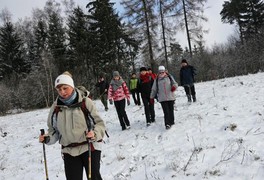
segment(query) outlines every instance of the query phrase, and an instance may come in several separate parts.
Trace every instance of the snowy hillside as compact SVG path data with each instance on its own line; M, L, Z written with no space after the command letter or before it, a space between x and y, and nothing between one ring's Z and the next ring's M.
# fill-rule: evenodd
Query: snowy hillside
M137 106L131 100L131 105L126 108L131 124L131 130L122 131L113 105L109 105L109 111L105 112L100 101L95 101L99 112L105 121L110 137L105 139L104 149L102 153L101 174L105 180L166 180L173 179L182 180L189 179L198 180L203 179L262 180L264 175L264 84L264 73L243 76L196 84L197 102L188 106L183 88L179 87L176 92L177 99L175 109L175 124L170 130L165 130L162 110L159 103L155 102L156 118L157 122L146 128L144 109ZM38 180L45 179L42 144L38 143L38 138L41 128L47 129L46 120L49 109L44 109L25 113L0 117L0 180ZM49 179L65 180L63 162L60 153L60 144L46 147Z

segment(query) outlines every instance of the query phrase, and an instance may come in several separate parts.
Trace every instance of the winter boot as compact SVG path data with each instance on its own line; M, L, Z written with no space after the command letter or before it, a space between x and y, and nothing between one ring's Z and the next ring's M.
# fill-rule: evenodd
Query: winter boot
M194 95L191 97L193 98L193 102L196 102L196 96Z
M192 102L191 99L191 95L187 95L188 101L188 102Z
M165 128L167 130L171 128L171 126L170 125L166 125Z

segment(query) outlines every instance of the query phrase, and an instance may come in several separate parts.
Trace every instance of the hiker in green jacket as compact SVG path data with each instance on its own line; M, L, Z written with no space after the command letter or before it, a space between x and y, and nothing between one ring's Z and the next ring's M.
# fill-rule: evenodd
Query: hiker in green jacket
M136 77L136 73L132 73L132 75L129 82L129 88L133 98L135 105L141 105L139 93L138 89L137 88L139 79L138 81L138 78Z

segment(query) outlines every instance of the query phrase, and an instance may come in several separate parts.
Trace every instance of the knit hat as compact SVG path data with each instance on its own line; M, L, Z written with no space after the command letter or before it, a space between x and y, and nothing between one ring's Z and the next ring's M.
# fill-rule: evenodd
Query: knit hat
M58 76L55 81L55 87L59 86L57 85L61 85L63 84L68 85L74 88L75 87L74 84L72 77L68 74L62 74Z
M118 71L114 71L113 73L113 77L120 76L119 72Z
M140 73L142 71L147 71L147 68L145 67L141 67L140 69Z
M158 70L163 72L164 70L165 72L165 67L164 66L160 66L159 65Z
M185 63L188 64L186 59L182 59L181 63Z

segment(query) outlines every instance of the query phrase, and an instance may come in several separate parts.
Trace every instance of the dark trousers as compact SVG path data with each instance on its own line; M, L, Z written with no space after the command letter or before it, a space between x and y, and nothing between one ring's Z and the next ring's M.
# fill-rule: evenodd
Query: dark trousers
M134 89L130 91L132 95L135 105L141 105L139 93L136 89Z
M64 162L66 178L68 180L83 180L83 168L85 168L86 174L88 180L88 151L78 156L72 156L68 154L64 154ZM96 150L91 152L91 174L92 180L102 180L102 178L100 174L100 165L101 155L101 151Z
M162 107L164 115L164 117L165 127L166 125L170 125L170 126L174 124L174 101L163 101L165 102L161 102Z
M114 101L114 104L117 112L121 127L123 128L121 129L125 129L127 127L125 126L130 126L130 122L129 121L125 110L126 100L124 99L119 101Z
M107 98L107 94L105 91L105 93L101 95L100 99L103 104L105 108L105 110L108 110Z
M196 94L194 85L184 85L184 89L187 96L190 95L195 96L195 94Z
M149 123L153 122L155 121L155 117L154 104L151 104L150 102L150 98L148 97L143 96L141 97L144 105L145 114L146 118L146 122Z

